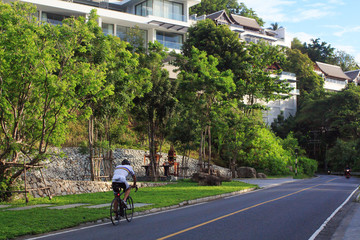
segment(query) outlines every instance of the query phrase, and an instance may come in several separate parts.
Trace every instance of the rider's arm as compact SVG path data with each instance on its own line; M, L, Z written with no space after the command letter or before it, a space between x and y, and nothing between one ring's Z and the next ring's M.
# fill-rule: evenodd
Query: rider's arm
M135 175L131 176L133 177L133 187L137 186L136 185L137 179L136 181L136 176Z

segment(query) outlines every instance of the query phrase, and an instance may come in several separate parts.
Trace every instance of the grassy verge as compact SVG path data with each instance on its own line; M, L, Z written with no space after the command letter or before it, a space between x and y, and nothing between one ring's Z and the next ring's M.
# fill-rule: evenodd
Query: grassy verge
M30 234L38 234L76 226L82 223L107 218L109 214L109 207L97 209L90 209L81 207L59 210L42 207L25 210L13 211L8 211L5 209L0 209L0 239L7 239ZM132 192L131 195L135 203L149 203L153 205L136 208L135 211L143 211L149 209L170 206L189 200L247 189L256 186L240 182L223 182L222 186L199 186L195 183L187 181L181 181L176 184L172 184L160 187L141 188L137 193ZM112 202L113 196L112 192L105 192L101 193L83 194L60 196L54 197L51 201L47 198L42 198L30 199L29 205L45 204L62 205L80 203L86 203L94 205L108 203ZM11 205L9 208L25 206L23 199L10 203L1 202L0 204L6 204Z

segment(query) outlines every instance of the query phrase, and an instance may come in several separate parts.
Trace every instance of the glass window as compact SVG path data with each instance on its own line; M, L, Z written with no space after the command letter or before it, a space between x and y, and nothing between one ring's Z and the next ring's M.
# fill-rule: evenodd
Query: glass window
M51 23L49 24L56 25L62 25L62 21L66 18L68 17L66 16L51 13L43 12L42 12L41 19L44 22Z
M102 23L102 29L104 34L107 35L114 35L114 25L112 24Z
M124 41L126 39L127 31L127 27L117 25L116 28L116 36L117 36L122 40Z
M135 14L138 15L145 16L152 15L181 21L185 21L183 4L179 3L177 3L165 0L148 0L146 1L141 3L135 6Z
M156 33L156 40L165 46L165 47L175 49L181 49L183 42L183 35L174 33L169 33L158 31Z

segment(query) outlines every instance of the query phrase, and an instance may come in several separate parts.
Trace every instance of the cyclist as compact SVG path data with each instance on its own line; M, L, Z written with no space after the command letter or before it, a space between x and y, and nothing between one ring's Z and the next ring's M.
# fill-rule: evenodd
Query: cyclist
M136 178L135 173L133 169L130 164L129 160L125 159L124 159L121 164L121 165L116 166L112 180L112 186L114 193L114 194L118 194L121 190L121 188L125 190L124 196L123 202L126 203L126 201L131 191L131 188L129 184L126 179L129 174L131 175L133 179L133 183L132 187L136 187ZM117 201L115 201L114 205L114 209L115 213L118 207L117 205ZM126 204L124 204L123 208L126 208Z

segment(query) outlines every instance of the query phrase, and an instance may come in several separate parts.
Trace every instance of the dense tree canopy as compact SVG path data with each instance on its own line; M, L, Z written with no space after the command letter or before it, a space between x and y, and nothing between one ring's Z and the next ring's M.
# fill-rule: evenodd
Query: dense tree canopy
M113 85L105 86L105 66L101 64L94 64L86 62L83 58L77 57L76 52L87 52L91 46L94 35L91 29L94 22L91 17L87 23L84 18L75 19L71 18L66 20L62 26L55 26L48 24L40 24L35 17L36 9L30 5L16 2L11 6L0 2L0 57L1 61L0 68L0 120L1 124L0 135L0 170L1 182L5 181L11 185L22 172L23 168L15 170L6 165L7 162L13 162L26 161L29 165L33 165L43 160L48 152L50 146L58 146L63 143L66 137L66 130L68 122L77 118L77 111L82 108L85 100L101 99L113 93ZM91 112L87 108L83 115L88 116ZM21 153L26 158L18 158Z

